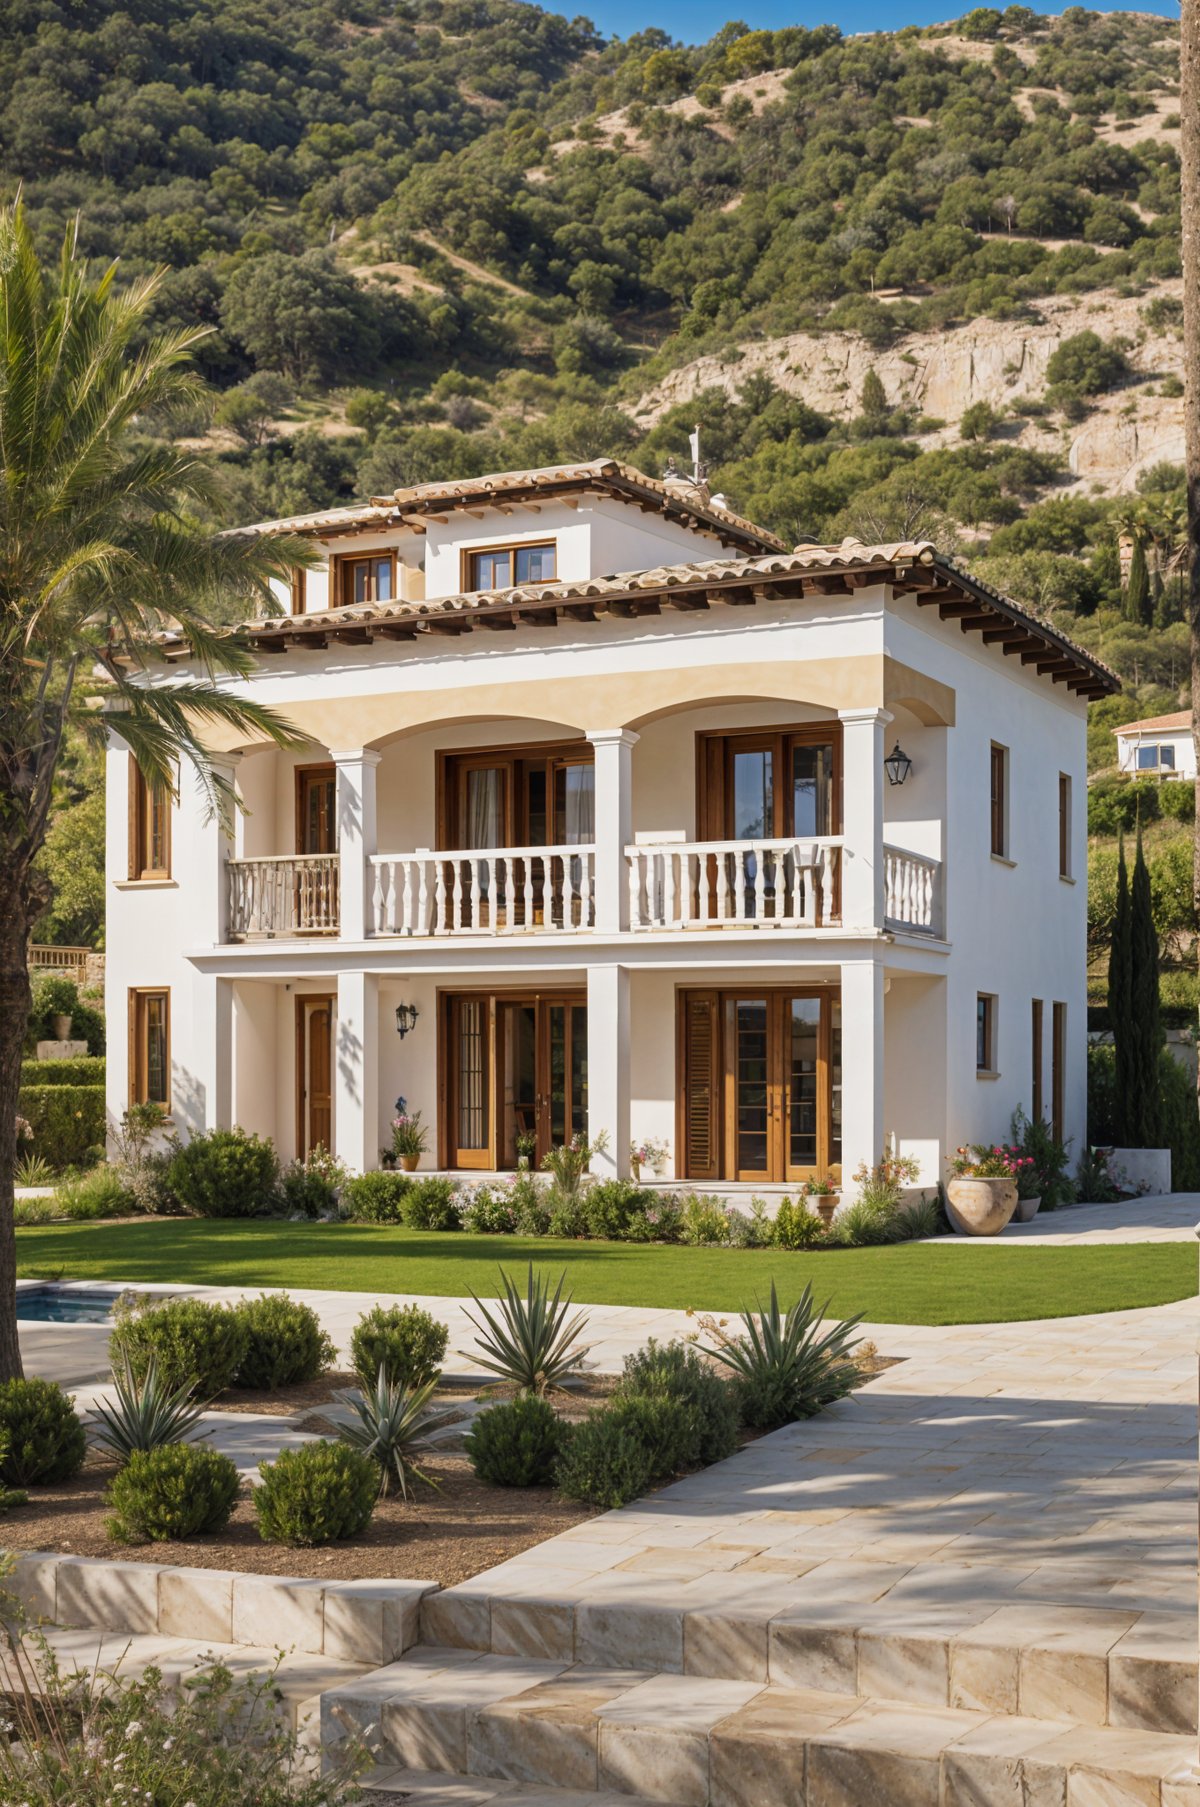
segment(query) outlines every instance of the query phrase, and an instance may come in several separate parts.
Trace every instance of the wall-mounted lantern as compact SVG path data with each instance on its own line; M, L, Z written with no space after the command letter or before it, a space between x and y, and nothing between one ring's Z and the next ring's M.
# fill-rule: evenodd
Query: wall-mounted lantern
M891 754L885 758L884 764L891 786L902 786L913 769L913 763L910 757L903 752L897 739Z
M403 1039L416 1025L420 1014L417 1007L410 1004L399 1004L396 1009L396 1026L399 1036Z

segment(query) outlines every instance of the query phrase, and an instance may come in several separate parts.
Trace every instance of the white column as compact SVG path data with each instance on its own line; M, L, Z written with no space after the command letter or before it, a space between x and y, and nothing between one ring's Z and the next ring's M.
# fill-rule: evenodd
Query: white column
M871 1167L882 1155L885 1132L884 1111L884 971L877 961L843 963L840 970L842 1022L842 1160L843 1192L853 1193L852 1176L861 1163Z
M334 1124L335 1154L355 1172L365 1172L378 1166L380 1139L378 1096L379 1042L379 1011L378 978L371 974L356 972L339 974L333 1056Z
M225 820L213 811L195 769L185 765L180 773L178 801L174 808L172 870L180 889L183 945L188 948L213 947L225 942L228 905L226 859L232 855L236 809L232 804ZM242 755L234 751L214 755L210 762L214 774L232 788Z
M336 768L336 809L339 857L340 916L339 937L359 942L366 937L369 925L370 895L367 858L377 851L377 816L376 771L381 758L380 752L370 748L330 753Z
M842 727L842 810L844 843L841 884L841 904L843 925L855 929L883 928L884 910L883 820L885 729L894 717L885 709L867 709L838 712Z
M595 829L595 928L600 933L615 934L629 927L629 894L625 850L632 839L632 799L631 754L639 736L629 729L587 730L587 737L594 747Z
M591 1141L601 1134L608 1140L604 1151L595 1155L590 1168L600 1178L628 1177L630 1134L630 977L628 969L613 963L589 967L587 976L588 1044L588 1136Z
M233 981L209 974L194 972L191 985L191 1031L187 1044L187 1071L172 1057L172 1120L176 1128L196 1132L235 1127L233 1085Z

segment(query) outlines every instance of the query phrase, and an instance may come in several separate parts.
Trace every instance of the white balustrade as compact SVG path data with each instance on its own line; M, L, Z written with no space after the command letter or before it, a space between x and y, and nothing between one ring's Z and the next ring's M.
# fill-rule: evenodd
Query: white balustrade
M336 934L339 922L339 860L336 854L231 859L226 862L227 875L228 935L232 941L261 938Z
M570 932L594 927L595 848L589 845L373 855L369 860L369 921L374 935L431 936L459 933L501 935L540 932Z
M726 924L810 928L836 924L842 837L826 837L805 839L636 844L626 849L630 902L630 922L633 929L712 927Z
M940 894L941 861L889 845L884 846L885 886L885 918L887 925L934 934L941 933Z

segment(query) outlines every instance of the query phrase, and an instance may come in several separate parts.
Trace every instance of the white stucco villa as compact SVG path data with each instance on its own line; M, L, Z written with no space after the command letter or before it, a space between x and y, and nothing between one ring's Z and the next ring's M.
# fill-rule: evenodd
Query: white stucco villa
M1185 710L1121 725L1113 731L1116 738L1119 770L1134 777L1182 778L1195 781L1197 769L1192 727L1192 711Z
M322 559L278 599L285 612L242 629L258 659L247 689L311 737L302 753L230 744L221 757L245 804L229 836L206 816L189 773L176 803L148 792L121 742L108 752L108 1004L110 1024L109 1107L116 1118L133 1098L159 1101L180 1133L233 1122L273 1138L285 1158L324 1142L356 1170L377 1166L398 1095L433 1131L425 1166L482 1173L515 1166L518 1135L542 1151L583 1129L608 1135L598 1172L627 1172L631 1138L667 1144L666 1177L765 1191L877 1158L889 1138L935 1182L957 1143L1004 1135L1015 1106L1044 1113L1079 1147L1085 1132L1085 720L1089 700L1118 686L1088 655L921 544L785 547L681 476L657 481L609 460L407 489L363 505L254 528L308 535ZM184 647L167 641L161 684L188 672Z

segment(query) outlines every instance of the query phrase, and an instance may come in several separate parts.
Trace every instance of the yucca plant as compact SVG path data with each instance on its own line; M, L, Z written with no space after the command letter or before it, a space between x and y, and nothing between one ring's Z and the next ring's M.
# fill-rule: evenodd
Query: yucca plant
M134 1451L150 1451L166 1445L188 1442L202 1416L202 1408L193 1401L194 1387L187 1381L173 1389L160 1378L154 1356L150 1356L143 1380L137 1381L126 1354L120 1374L114 1370L113 1379L116 1398L112 1404L96 1403L90 1427L97 1444L112 1451L123 1465Z
M766 1431L817 1413L855 1387L861 1374L851 1355L859 1340L852 1335L862 1315L823 1327L828 1304L816 1309L810 1284L785 1315L781 1311L773 1280L768 1308L740 1313L745 1333L731 1337L710 1318L701 1322L714 1338L713 1358L731 1370L744 1424Z
M54 1184L55 1172L47 1160L37 1154L26 1154L18 1160L14 1174L14 1185L19 1188L41 1188Z
M583 1311L568 1319L571 1297L562 1298L566 1275L564 1270L551 1297L548 1280L529 1265L526 1292L522 1295L504 1270L500 1270L505 1297L498 1302L496 1315L476 1296L472 1295L483 1317L483 1324L467 1313L478 1333L475 1345L483 1351L479 1365L518 1387L519 1392L543 1395L576 1381L588 1347L576 1341L588 1318Z
M414 1460L415 1454L427 1446L430 1432L453 1415L451 1410L431 1413L425 1409L438 1384L438 1375L410 1389L391 1380L382 1364L372 1386L338 1392L334 1397L343 1404L329 1415L338 1426L339 1439L376 1462L381 1472L380 1495L387 1495L393 1477L407 1502L410 1478L436 1485Z

